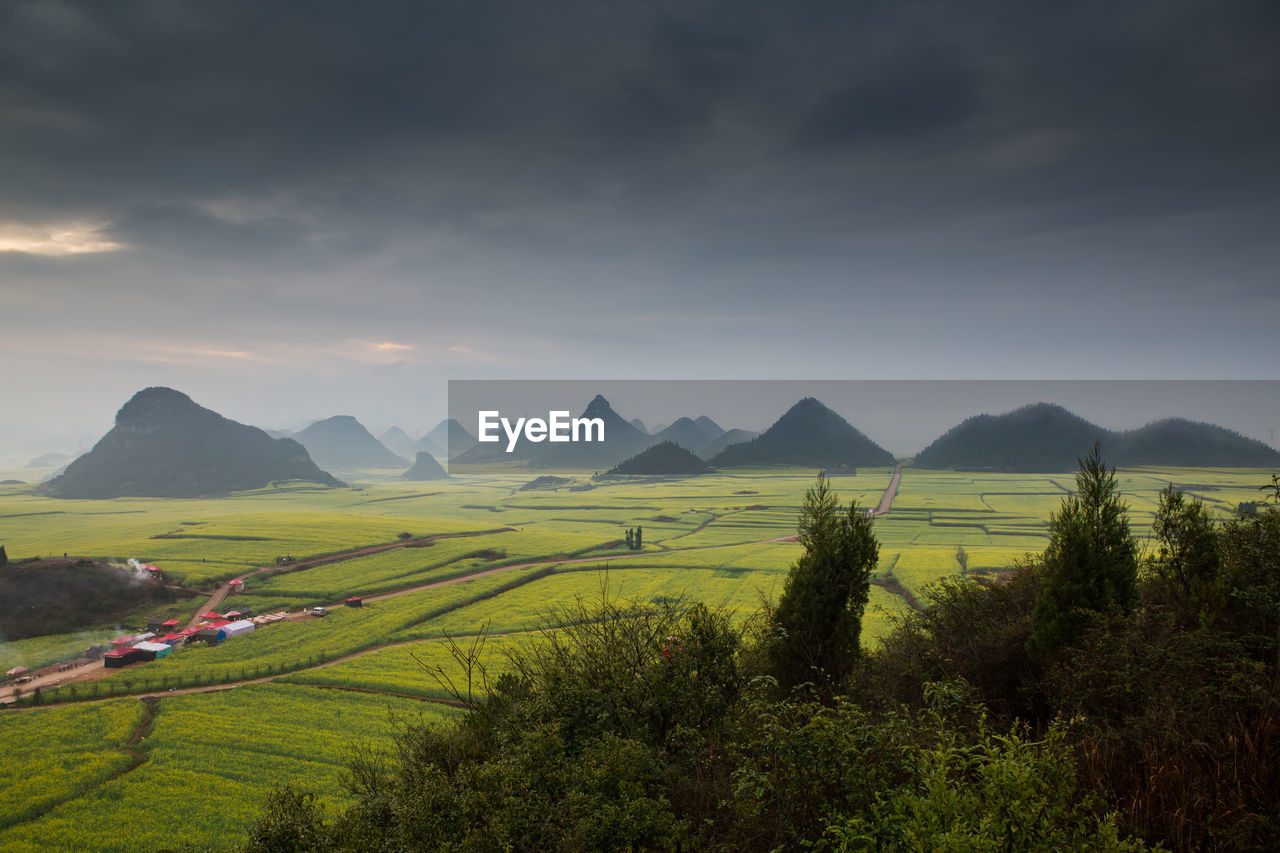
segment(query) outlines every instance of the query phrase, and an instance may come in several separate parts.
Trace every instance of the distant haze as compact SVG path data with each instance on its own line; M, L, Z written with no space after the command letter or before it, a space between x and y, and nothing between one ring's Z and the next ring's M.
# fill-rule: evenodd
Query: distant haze
M999 414L1035 402L1054 402L1101 426L1120 430L1137 428L1160 418L1179 417L1214 423L1276 446L1272 430L1280 428L1280 381L1108 381L1086 380L893 381L889 380L625 381L490 381L474 380L449 382L450 415L474 431L477 409L493 409L519 416L545 416L550 409L567 410L577 416L596 393L603 394L622 418L641 417L647 424L706 414L725 428L765 429L799 398L813 395L839 413L874 441L899 456L911 455L970 415Z

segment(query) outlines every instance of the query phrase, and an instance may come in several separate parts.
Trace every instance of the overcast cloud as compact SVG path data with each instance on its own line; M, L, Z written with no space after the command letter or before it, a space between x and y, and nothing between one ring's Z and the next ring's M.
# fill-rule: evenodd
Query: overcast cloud
M1278 378L1275 339L1280 304L1280 6L1273 2L766 2L234 2L13 0L0 6L0 378L6 393L0 437L102 430L127 396L147 384L171 384L230 417L271 426L340 413L419 434L442 415L448 377L814 378Z

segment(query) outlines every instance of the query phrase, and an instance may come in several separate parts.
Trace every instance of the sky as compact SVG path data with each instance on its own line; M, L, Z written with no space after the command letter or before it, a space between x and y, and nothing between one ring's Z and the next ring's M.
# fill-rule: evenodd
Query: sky
M376 432L395 424L418 436L444 415L448 379L1131 379L1280 378L1275 344L1280 301L1280 5L1272 0L1042 3L930 0L661 0L337 2L13 0L0 9L0 453L56 449L101 435L127 397L147 385L170 385L237 421L295 429L318 417L352 413Z

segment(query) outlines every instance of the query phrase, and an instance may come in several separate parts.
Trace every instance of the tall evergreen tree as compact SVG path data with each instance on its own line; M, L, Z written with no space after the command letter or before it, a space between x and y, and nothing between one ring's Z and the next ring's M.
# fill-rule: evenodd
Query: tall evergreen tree
M1128 613L1136 598L1137 544L1129 529L1126 508L1116 487L1115 469L1106 467L1100 456L1100 445L1095 443L1089 455L1079 461L1076 493L1064 499L1049 523L1050 542L1043 556L1045 578L1032 615L1032 630L1029 643L1033 652L1048 656L1079 638L1097 613L1116 608Z
M878 562L878 543L874 535L872 517L859 510L855 500L843 514L825 476L820 474L815 485L805 495L798 525L804 552L792 567L772 619L774 638L770 653L774 671L781 685L789 687L806 682L839 683L849 672L860 651L861 620L869 597L870 577Z
M1195 620L1204 615L1211 602L1221 563L1217 526L1202 502L1196 498L1188 498L1170 483L1161 493L1153 527L1158 546L1150 564L1166 595L1178 615Z

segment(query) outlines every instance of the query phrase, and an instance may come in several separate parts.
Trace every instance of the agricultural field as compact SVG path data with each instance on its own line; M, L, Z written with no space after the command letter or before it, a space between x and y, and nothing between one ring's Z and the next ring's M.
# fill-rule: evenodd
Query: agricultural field
M145 718L145 707L136 700L122 700L0 715L0 747L6 759L0 763L0 846L4 846L6 830L35 819L63 803L71 801L134 765L137 760L128 750L128 741Z
M588 471L556 490L520 491L538 472L510 468L456 475L450 482L405 484L371 472L351 489L284 487L207 500L58 501L34 495L28 487L0 486L0 537L11 559L64 553L148 560L160 566L172 582L196 588L190 597L81 631L0 644L0 671L61 660L120 633L137 631L159 611L185 621L204 610L210 591L234 577L246 577L245 590L222 605L269 613L364 596L366 606L272 624L216 647L183 647L161 661L94 673L95 680L42 690L43 709L0 713L0 744L17 757L0 770L0 849L229 846L242 836L264 795L277 783L303 780L333 807L344 800L338 782L353 731L386 749L395 728L389 716L447 715L449 692L423 669L438 667L457 680L461 671L443 639L450 635L463 645L487 631L483 661L493 675L504 671L506 651L565 619L561 608L604 595L647 602L686 598L729 610L740 625L779 594L802 545L790 540L801 501L816 472L796 469L747 470L701 477L592 482ZM875 520L881 558L864 619L863 644L872 647L915 602L927 602L930 584L961 572L956 550L962 547L972 576L992 575L1046 546L1048 518L1074 485L1073 474L1019 475L906 469L892 509ZM1118 472L1135 533L1146 536L1160 488L1173 481L1225 518L1271 478L1265 471L1136 468ZM832 479L840 499L874 507L890 481L890 471L876 468ZM356 555L341 552L404 541L438 535L427 544ZM307 568L275 565L282 554L301 559L334 554L334 562ZM643 549L631 552L623 543L626 527L644 529ZM199 814L186 810L192 788L202 791ZM128 744L144 722L145 738Z
M218 849L233 845L253 820L267 794L277 785L304 780L330 810L348 801L341 782L348 757L355 746L387 753L399 721L414 721L452 712L441 705L387 696L286 685L249 685L215 693L169 697L158 700L148 734L135 745L140 763L123 754L125 770L133 762L136 768L111 778L99 768L80 795L50 807L38 817L0 830L0 848L9 851L43 851L51 849L90 851L174 849L185 844ZM48 732L74 732L76 721L67 715L105 708L128 707L136 718L143 707L137 700L116 700L110 704L38 710L0 720L0 729L9 745L9 727L17 723ZM50 736L31 738L37 745L28 758L35 773L71 752L67 745ZM32 778L31 785L38 790L46 778L55 786L60 779L55 771ZM97 739L106 742L120 734L119 721L107 731ZM94 756L92 745L83 749L86 759Z
M325 687L344 688L428 699L450 700L459 695L466 697L467 669L450 650L450 643L443 640L422 640L402 642L332 664L308 669L282 677L277 682ZM459 654L466 654L474 648L477 663L472 669L472 696L483 695L483 673L491 682L510 669L505 653L518 645L537 641L537 634L520 634L460 637L455 640Z

